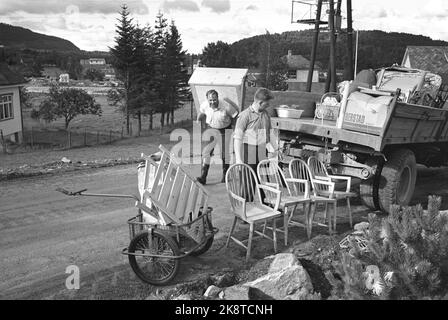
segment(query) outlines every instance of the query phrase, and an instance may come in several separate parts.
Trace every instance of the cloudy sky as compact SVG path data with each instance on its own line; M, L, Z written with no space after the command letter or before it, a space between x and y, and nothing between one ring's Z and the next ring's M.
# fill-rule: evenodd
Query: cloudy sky
M310 7L295 5L292 11L292 0L121 0L0 0L0 22L25 27L37 32L62 37L71 41L83 50L99 50L106 51L114 42L116 19L122 3L127 3L135 21L142 25L148 24L153 25L157 12L162 11L168 20L173 20L181 33L184 49L191 53L200 53L208 43L220 40L230 43L268 31L272 33L304 29L305 26L291 23L291 16L294 11L294 19L310 17ZM435 39L448 40L448 1L444 0L353 0L354 28L361 30L370 30L375 29L427 35Z

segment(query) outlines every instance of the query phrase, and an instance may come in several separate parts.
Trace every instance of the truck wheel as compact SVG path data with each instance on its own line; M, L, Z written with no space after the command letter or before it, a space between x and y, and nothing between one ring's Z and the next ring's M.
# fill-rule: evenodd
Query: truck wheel
M390 212L390 206L394 204L402 206L407 206L411 201L415 188L417 173L416 161L414 153L408 149L400 149L392 153L391 153L382 169L379 184L379 202L380 208L383 212L388 213Z
M362 180L360 186L360 195L361 199L365 206L366 206L370 209L375 211L380 210L379 198L378 193L380 177L381 175L382 163L381 159L372 157L367 160L365 164L371 167L376 167L375 175L367 180Z

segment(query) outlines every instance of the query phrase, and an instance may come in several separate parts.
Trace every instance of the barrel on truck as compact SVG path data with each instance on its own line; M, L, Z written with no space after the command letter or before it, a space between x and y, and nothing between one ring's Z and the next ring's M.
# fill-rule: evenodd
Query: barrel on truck
M321 113L316 112L314 116L295 119L272 117L272 125L278 132L283 162L295 157L306 158L312 155L318 156L331 170L334 174L346 175L361 179L360 196L364 203L372 209L389 212L391 204L409 205L414 192L417 174L417 163L430 167L439 167L448 164L448 86L443 84L441 77L430 72L394 66L377 70L373 75L377 82L368 84L357 81L346 83L345 89L338 99L339 106L337 119L326 117ZM325 101L317 101L318 109L325 108Z

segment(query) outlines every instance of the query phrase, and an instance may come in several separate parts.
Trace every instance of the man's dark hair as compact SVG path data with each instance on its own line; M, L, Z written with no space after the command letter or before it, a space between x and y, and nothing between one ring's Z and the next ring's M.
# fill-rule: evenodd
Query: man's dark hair
M274 99L274 97L271 91L265 88L259 88L256 92L254 96L254 99L260 101L268 101Z
M219 97L218 92L216 90L212 89L212 90L207 91L206 96L208 99L209 95L217 95L215 96Z

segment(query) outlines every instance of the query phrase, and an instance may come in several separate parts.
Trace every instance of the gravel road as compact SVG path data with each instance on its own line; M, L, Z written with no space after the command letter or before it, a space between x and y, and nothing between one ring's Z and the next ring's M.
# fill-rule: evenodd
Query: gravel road
M136 214L133 201L125 199L113 199L82 197L71 198L54 191L58 186L73 190L87 188L92 192L137 194L137 173L135 165L80 171L58 175L14 180L0 183L0 299L143 299L156 289L144 284L135 277L125 257L119 252L130 243L126 221ZM201 272L210 272L226 268L242 267L244 259L244 252L235 246L228 249L222 247L233 217L228 208L228 200L224 185L216 183L220 180L220 167L216 166L211 170L211 184L207 186L211 194L211 206L214 207L213 222L220 230L210 251L199 258L184 258L177 281L184 281ZM428 194L438 194L444 197L443 209L448 210L448 169L420 169L414 202L426 203ZM81 290L66 290L65 283L67 277L66 268L71 265L80 267ZM260 259L273 253L271 242L256 246L253 257ZM365 218L366 209L355 202L354 209L356 223ZM297 229L292 240L306 240L304 231ZM195 168L194 174L199 173L199 168ZM341 207L338 212L345 212ZM285 249L280 245L280 250Z

